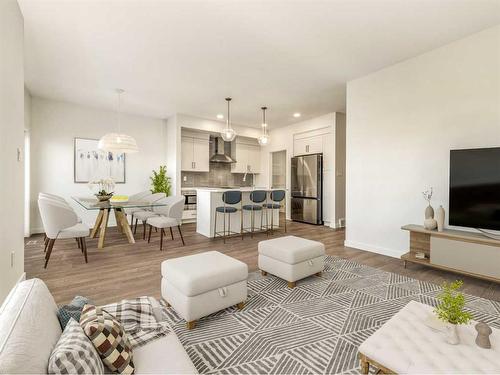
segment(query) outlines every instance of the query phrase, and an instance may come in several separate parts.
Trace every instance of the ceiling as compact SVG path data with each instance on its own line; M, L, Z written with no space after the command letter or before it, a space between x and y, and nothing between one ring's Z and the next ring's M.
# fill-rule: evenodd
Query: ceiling
M291 115L300 111L303 120L330 112L345 110L345 96L346 82L500 23L500 0L343 0L333 1L289 0L238 1L230 0L196 1L150 0L18 0L25 20L25 65L26 85L33 95L103 108L116 108L115 88L125 88L122 107L124 112L164 118L174 113L184 113L212 119L218 114L226 111L225 96L233 96L232 111L234 123L259 126L262 104L269 107L267 116L270 129L299 121Z

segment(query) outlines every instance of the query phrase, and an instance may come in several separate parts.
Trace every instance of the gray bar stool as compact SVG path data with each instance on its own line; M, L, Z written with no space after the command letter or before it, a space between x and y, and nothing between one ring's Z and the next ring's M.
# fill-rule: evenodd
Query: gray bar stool
M253 234L255 229L255 212L260 210L261 214L261 221L259 230L263 230L263 214L262 210L263 210L262 202L266 201L267 197L267 191L261 190L255 190L250 193L250 201L255 204L242 205L243 211L251 211L251 225L250 229L244 228L242 232L251 233L251 238L253 238Z
M214 228L214 239L218 236L223 237L224 243L226 239L227 235L236 234L240 234L236 232L231 232L231 228L230 221L232 212L237 214L238 208L231 206L240 203L240 219L241 227L240 229L243 240L243 227L242 206L241 208L242 200L242 195L241 191L226 191L222 193L222 198L224 205L222 206L216 207L215 213ZM223 213L223 232L217 232L217 218L219 213ZM228 215L228 231L226 232L226 215Z
M266 203L262 206L266 208L266 227L269 234L269 229L270 229L271 233L274 229L274 210L276 209L280 210L284 201L283 206L286 212L286 201L285 199L286 195L285 190L273 190L270 194L271 203ZM268 213L269 209L271 212L271 227L269 227L268 220ZM286 223L286 217L284 223L284 231L287 232ZM279 216L278 218L278 227L279 225Z

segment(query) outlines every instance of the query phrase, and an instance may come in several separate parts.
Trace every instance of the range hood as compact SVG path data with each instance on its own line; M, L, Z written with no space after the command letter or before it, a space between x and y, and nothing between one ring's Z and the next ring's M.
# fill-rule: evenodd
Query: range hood
M223 138L218 137L214 137L210 136L211 153L210 162L219 163L235 163L236 161L231 156L231 142L224 142Z

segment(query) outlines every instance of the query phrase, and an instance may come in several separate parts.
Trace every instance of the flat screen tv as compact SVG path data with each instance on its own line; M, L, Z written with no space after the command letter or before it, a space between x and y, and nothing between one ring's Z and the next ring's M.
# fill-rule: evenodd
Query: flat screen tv
M450 150L450 181L449 204L449 225L481 229L500 230L500 147L492 148Z

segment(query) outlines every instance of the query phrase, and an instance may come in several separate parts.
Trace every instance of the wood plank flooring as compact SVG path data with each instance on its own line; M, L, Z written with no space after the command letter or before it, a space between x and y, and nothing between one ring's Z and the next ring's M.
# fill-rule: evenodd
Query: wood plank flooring
M153 232L150 245L142 239L142 227L138 227L135 244L129 244L123 235L118 232L116 228L109 228L104 249L97 249L97 239L87 240L89 264L85 263L83 256L74 240L62 240L56 241L47 269L44 269L43 235L35 235L25 240L25 270L28 278L38 277L45 281L58 304L67 303L76 295L82 295L91 298L96 304L105 304L123 299L145 295L160 297L160 264L165 259L194 254L209 250L217 250L247 263L251 272L257 269L257 242L266 239L266 233L255 234L253 240L248 233L242 241L241 237L229 238L224 246L222 239L212 240L196 233L194 224L187 224L182 226L186 246L182 246L178 231L174 229L174 242L167 231L163 251L159 251L159 233ZM288 235L295 235L323 242L326 247L327 253L354 260L360 263L387 271L406 275L414 278L439 284L446 280L454 280L458 278L464 280L464 291L469 294L500 301L500 285L472 278L410 264L405 270L401 260L365 251L344 247L344 230L335 230L321 226L315 226L293 222L287 222ZM273 237L285 235L280 229Z

